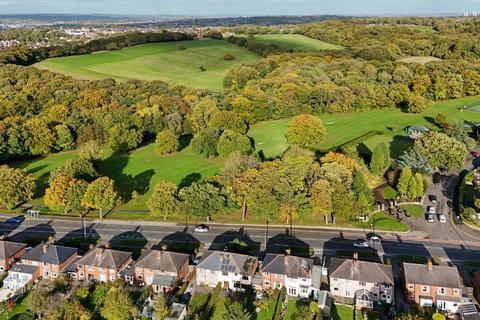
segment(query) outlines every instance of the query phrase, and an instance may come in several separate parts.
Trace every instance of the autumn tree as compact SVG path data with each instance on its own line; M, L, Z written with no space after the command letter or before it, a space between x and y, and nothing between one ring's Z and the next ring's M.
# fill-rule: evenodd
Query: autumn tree
M112 286L106 296L100 311L101 316L107 320L128 320L133 319L136 315L137 310L133 301L130 295L130 291L125 288L118 287Z
M256 179L258 171L253 168L249 168L241 174L233 178L232 183L226 188L230 196L235 202L238 205L242 207L242 220L245 220L247 209L247 198L249 194L250 190Z
M26 121L25 126L28 130L28 136L25 142L26 146L29 148L31 155L38 155L45 154L49 153L54 143L55 135L45 122L45 121L39 118L33 118Z
M391 164L390 153L386 144L382 142L374 148L372 155L370 166L372 173L378 176L383 176L390 166Z
M1 205L10 210L14 208L21 203L31 200L34 194L36 186L34 176L31 174L27 174L24 170L11 168L6 165L0 165L0 205Z
M113 180L109 178L104 176L97 179L90 183L81 202L83 206L90 208L99 210L99 216L101 220L103 217L103 210L114 207L119 201L119 197L115 189L114 182Z
M431 167L449 170L453 170L463 168L468 151L464 144L456 139L440 132L429 132L415 141L415 145L418 149L418 151L428 159Z
M153 216L163 216L165 221L168 216L173 214L177 211L179 203L178 197L178 186L174 183L165 181L161 181L156 185L152 194L150 198L147 202L147 206L149 207L150 211Z
M324 220L328 225L328 217L332 212L333 209L332 204L332 195L333 191L331 188L330 184L327 180L323 179L318 179L320 180L315 181L312 186L310 190L310 204L314 213L320 214L324 216Z
M324 141L326 135L326 131L321 120L314 116L306 114L294 116L290 122L289 121L288 128L286 134L287 141L291 144L307 145L308 144L318 144Z
M103 153L101 148L97 141L93 140L90 140L80 145L77 149L77 153L81 159L85 159L90 161L94 161L102 159L103 155Z
M156 300L155 301L153 308L153 312L155 319L162 320L163 320L168 316L170 312L166 298L164 294L159 294Z
M294 219L298 218L299 210L298 205L293 201L288 201L281 203L279 210L279 220L286 223L287 224L292 223Z
M409 195L409 192L410 182L412 179L412 173L409 167L405 167L402 171L399 178L397 185L397 191L399 192L400 196L405 197Z
M214 129L204 129L196 134L192 140L191 143L193 151L203 156L208 158L210 157L214 157L218 155L217 150L217 146L219 138L219 132Z
M366 180L364 176L361 172L357 172L353 178L352 186L352 190L355 195L356 200L359 207L367 214L371 211L373 207L374 197L372 190L370 189Z
M60 174L54 178L45 192L44 201L46 206L51 209L56 211L60 211L65 214L69 211L74 210L78 211L81 207L81 200L86 189L86 182L67 175Z
M413 94L410 94L406 99L405 103L407 112L412 113L421 113L431 108L432 104L431 102L422 96Z
M240 153L245 154L252 152L252 146L249 138L245 135L232 130L225 130L221 135L218 142L217 147L217 151L220 156L226 157L235 151L239 151Z
M225 208L226 204L226 199L219 188L208 182L203 182L199 183L194 183L188 187L181 189L179 195L183 203L188 214L201 218L208 218Z
M72 134L71 131L68 126L61 124L54 127L55 134L54 149L57 151L66 150L70 150L74 148L75 144L75 142Z
M169 128L158 133L155 142L155 152L158 154L170 154L176 152L180 148L180 144L178 138L178 136L171 130Z

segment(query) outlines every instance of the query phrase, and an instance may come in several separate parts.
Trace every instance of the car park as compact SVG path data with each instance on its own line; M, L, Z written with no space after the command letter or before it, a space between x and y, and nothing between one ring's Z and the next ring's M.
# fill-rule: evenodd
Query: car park
M8 219L7 222L12 223L19 224L25 220L25 217L22 215L18 215L20 216L13 217Z
M209 231L209 227L203 224L199 224L201 225L197 225L194 229L195 232L204 233L208 232Z
M435 214L436 212L436 208L433 206L429 206L428 209L428 213L431 214Z
M373 233L368 233L367 236L367 240L370 241L376 241L380 242L382 241L382 237L381 236L377 234L372 232Z
M354 241L353 244L354 247L364 248L368 248L369 246L368 242L364 239L358 239Z
M434 215L432 214L427 214L427 221L431 223L435 222Z

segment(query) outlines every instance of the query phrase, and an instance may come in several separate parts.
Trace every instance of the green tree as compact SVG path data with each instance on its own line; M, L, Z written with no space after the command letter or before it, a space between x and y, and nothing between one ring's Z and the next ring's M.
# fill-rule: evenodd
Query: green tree
M83 206L94 209L99 209L99 216L101 220L103 217L103 209L111 208L115 206L119 201L119 197L115 189L114 182L113 180L109 178L104 176L97 179L88 185L87 189L81 202Z
M158 154L170 154L175 152L179 150L180 146L179 139L178 141L178 136L171 130L169 128L158 133L155 142L155 152Z
M128 289L119 287L111 287L108 292L105 298L103 305L100 310L101 316L107 320L128 320L133 319L134 315L136 315L136 308L130 295Z
M163 320L168 316L170 311L164 294L159 294L156 300L153 308L153 312L155 319L162 320Z
M195 152L205 157L214 157L218 155L217 150L217 146L219 138L219 131L212 129L204 129L195 135L191 142L192 148Z
M386 144L382 142L374 148L371 160L370 167L373 173L378 176L383 176L389 168L391 164L390 153Z
M321 120L314 116L306 114L294 116L290 122L289 121L288 128L286 134L287 141L291 144L307 145L308 144L318 144L324 141L326 135L326 131Z
M411 199L416 199L417 195L417 181L414 176L412 176L408 184L407 195L408 198Z
M231 111L220 111L213 113L211 117L208 122L208 127L222 131L228 130L232 130L241 134L245 134L247 130L247 126L245 122L240 115L235 112Z
M420 173L416 172L413 178L415 179L416 183L416 189L415 194L416 192L416 198L422 197L424 195L425 189L423 176Z
M252 316L242 305L240 302L235 301L227 304L226 312L222 315L222 320L251 320Z
M397 191L399 192L400 196L405 197L409 195L409 190L410 182L412 179L412 173L409 167L405 167L402 171L399 179L397 185Z
M70 150L74 148L75 142L71 132L68 126L61 124L56 126L55 125L54 131L55 129L55 136L54 149L57 151L66 150Z
M65 166L62 171L64 175L65 175L79 179L82 179L87 181L91 181L98 177L99 175L94 166L92 162L88 160L80 158L81 159L73 159L66 162Z
M400 156L398 160L398 164L402 167L409 167L414 171L428 174L432 175L435 171L430 164L429 160L426 156L422 154L417 146L413 146L413 147L403 152Z
M310 205L314 213L320 214L324 216L324 220L328 225L328 216L332 213L333 209L332 204L332 194L333 190L331 189L330 184L327 180L323 179L318 179L320 180L315 181L312 186L310 190Z
M27 174L24 170L11 168L6 165L0 165L0 205L1 205L10 210L22 203L31 200L34 194L36 186L34 176L31 174Z
M218 142L217 147L217 151L220 156L224 157L228 156L235 151L238 151L243 154L249 154L252 150L250 139L245 135L232 130L225 130L221 135Z
M437 313L433 313L432 316L432 320L446 320L446 319L445 315L444 315L440 313L436 312Z
M54 133L50 129L44 120L37 118L33 118L26 121L25 126L28 130L28 135L24 145L29 148L31 155L38 155L45 154L49 153L54 143L55 137Z
M419 152L427 158L432 167L449 170L461 169L464 165L468 153L467 149L463 143L443 133L435 132L430 132L424 135L415 141L415 146L418 148Z
M77 148L77 153L81 159L83 159L91 161L99 160L103 157L103 153L101 148L97 141L93 140L90 140L81 145Z
M178 186L174 183L165 181L161 181L156 185L152 194L150 198L147 202L147 206L149 207L150 211L153 216L163 216L165 221L168 216L174 214L178 209L179 201L177 197L178 191Z
M219 188L208 182L202 182L200 183L194 183L188 187L181 189L179 193L181 199L185 207L184 207L188 214L203 218L208 218L226 207L226 199Z
M374 197L372 190L370 189L364 176L359 170L354 176L352 184L352 190L355 195L355 197L360 208L367 213L371 211L373 207Z
M334 187L334 191L332 194L332 205L334 217L339 216L347 219L351 219L355 214L353 204L354 206L355 198L353 194L345 185L341 184L335 184Z
M55 177L51 182L48 188L46 189L44 199L45 205L52 210L63 212L65 214L71 210L79 211L81 207L81 203L82 195L85 191L86 182L66 175L60 174Z
M134 128L125 128L120 125L115 125L108 131L109 135L109 139L108 142L111 149L117 152L123 152L134 149L142 142L143 136L141 132Z
M407 97L407 98L405 102L407 112L412 113L421 113L431 108L432 104L431 102L422 96L412 94Z

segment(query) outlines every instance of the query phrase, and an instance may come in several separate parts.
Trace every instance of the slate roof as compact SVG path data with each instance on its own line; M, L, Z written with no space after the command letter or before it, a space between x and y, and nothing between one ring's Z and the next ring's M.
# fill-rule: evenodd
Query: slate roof
M13 242L2 240L0 240L0 260L5 260L9 259L19 252L21 250L27 246L26 244L22 243Z
M407 283L418 284L442 287L453 288L461 288L461 281L459 273L457 268L453 266L439 266L433 265L430 270L426 264L403 263L403 267L405 279Z
M77 255L77 249L68 247L51 244L47 244L42 242L25 255L23 259L27 260L47 263L60 265L67 260L73 255ZM48 246L46 252L44 252L44 245Z
M205 269L215 271L230 272L237 273L248 276L252 276L255 272L258 264L258 260L256 257L240 254L226 252L220 251L206 251L201 260L197 266L197 268L201 269Z
M329 267L330 277L351 280L360 281L370 283L375 283L394 284L394 279L391 266L373 262L358 260L358 270L354 268L354 259L349 259L331 258Z
M99 247L91 250L85 254L82 258L77 261L77 265L79 264L88 266L111 269L118 271L131 257L133 253L122 251L114 250L107 248Z
M155 250L150 249L145 252L137 261L134 266L136 268L144 268L154 270L158 270L162 272L173 272L178 273L185 264L186 262L188 265L189 258L188 254L179 253L167 251Z
M11 272L15 272L25 274L31 274L35 273L38 268L38 266L31 265L17 264L16 264L8 271Z
M285 275L292 278L310 278L313 264L313 259L289 255L279 254L275 254L267 253L263 261L262 272L266 272Z

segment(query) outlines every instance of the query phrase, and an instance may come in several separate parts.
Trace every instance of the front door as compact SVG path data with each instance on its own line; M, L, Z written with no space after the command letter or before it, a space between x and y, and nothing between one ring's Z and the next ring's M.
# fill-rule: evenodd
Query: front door
M223 284L224 289L228 289L229 287L229 282L228 281L224 281Z

